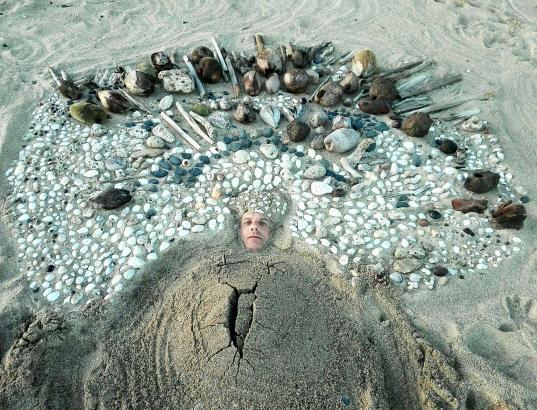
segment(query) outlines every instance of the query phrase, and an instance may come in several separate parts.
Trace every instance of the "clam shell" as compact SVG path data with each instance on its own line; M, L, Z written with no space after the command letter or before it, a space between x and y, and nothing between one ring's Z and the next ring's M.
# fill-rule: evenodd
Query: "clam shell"
M272 72L282 72L282 61L279 53L273 52L264 48L261 52L257 53L256 58L257 70L264 75L266 75Z
M360 134L356 131L352 129L345 128L341 128L334 131L325 137L324 143L326 150L331 152L342 153L347 151L356 147Z
M128 100L124 96L118 92L109 90L101 90L97 92L97 96L104 108L114 113L119 113L123 112L129 108L130 104Z
M69 108L69 111L72 117L81 122L88 125L91 125L95 123L100 123L107 119L108 115L102 108L94 104L83 102L73 103Z
M377 67L377 63L376 58L374 54L370 49L364 49L357 52L354 56L351 63L351 70L359 77L366 77L372 74L376 71Z
M270 105L264 105L261 109L259 114L262 120L268 125L273 128L277 128L280 122L281 114L278 108L274 106Z
M279 75L276 73L272 73L267 79L265 85L266 90L269 94L273 94L278 92L280 88L280 84L281 86Z
M461 124L461 128L465 131L472 132L477 132L481 131L484 127L484 123L477 118L477 117L473 116Z
M322 111L316 111L313 115L310 121L311 126L315 128L320 127L328 123L329 119L327 114L325 111L321 110Z

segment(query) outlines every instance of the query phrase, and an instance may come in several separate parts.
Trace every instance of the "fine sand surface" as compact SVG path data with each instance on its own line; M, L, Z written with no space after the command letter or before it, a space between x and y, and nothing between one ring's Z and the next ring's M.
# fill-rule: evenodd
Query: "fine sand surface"
M346 397L354 407L537 408L537 6L530 0L483 0L380 2L375 0L323 2L0 1L0 408L218 408L234 404L236 408L337 408ZM34 106L52 91L52 82L45 70L47 64L67 71L74 75L99 68L146 58L156 50L185 52L196 45L209 45L210 35L215 35L228 50L253 50L252 34L261 32L269 44L334 42L340 53L367 46L387 66L417 58L436 58L437 70L463 73L463 81L431 95L440 99L494 91L496 96L488 101L469 102L463 108L478 107L504 148L505 159L517 181L529 190L528 216L521 237L521 251L484 273L454 280L434 291L402 292L400 301L395 292L373 286L364 272L364 284L356 296L318 261L294 253L244 259L251 269L230 267L229 272L214 272L218 262L201 263L197 267L187 264L195 258L194 247L178 244L112 304L97 304L76 312L55 311L29 290L16 262L15 232L5 199L10 190L3 174L16 158ZM247 292L237 299L237 312L260 305L259 323L244 327L253 346L243 346L243 356L238 363L234 344L224 337L221 325L208 332L188 333L192 319L188 314L197 312L196 327L221 323L228 319L227 305L242 283L222 284L222 274L236 281L244 277L245 290L257 282L254 302ZM286 267L266 274L261 267L282 260ZM206 385L212 378L230 367L220 385ZM281 334L262 329L264 320L275 323ZM172 378L173 371L189 375L187 379ZM208 355L224 348L208 362ZM262 307L273 307L269 315Z

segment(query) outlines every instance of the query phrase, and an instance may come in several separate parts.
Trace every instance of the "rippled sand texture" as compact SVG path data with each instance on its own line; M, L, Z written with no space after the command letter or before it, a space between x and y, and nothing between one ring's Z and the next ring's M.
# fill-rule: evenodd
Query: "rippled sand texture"
M214 34L227 49L253 51L252 34L264 34L269 45L290 41L300 44L312 44L331 39L342 53L359 47L369 47L375 51L380 62L389 67L403 59L434 58L439 62L437 70L463 73L463 82L432 94L433 99L440 95L467 96L494 90L497 96L493 100L468 102L463 108L479 107L482 119L488 120L504 149L506 162L529 190L528 219L521 233L525 245L516 257L483 275L465 279L433 292L405 295L407 310L422 334L458 361L460 371L473 387L466 403L468 408L485 408L489 405L503 406L506 402L524 408L537 408L536 338L535 299L537 292L537 238L535 225L537 192L535 155L537 90L537 5L531 0L466 0L383 2L376 0L317 2L292 2L272 1L262 5L241 1L153 1L137 2L96 0L55 2L22 0L0 2L0 198L6 198L8 185L3 176L21 147L21 137L28 126L28 117L36 104L52 91L52 82L45 69L47 65L62 68L74 75L93 69L145 58L157 50L186 52L195 45L209 45L209 36ZM19 325L31 322L39 306L15 267L14 236L4 201L0 199L0 316L5 324L0 333L0 353L5 354L19 333ZM91 346L86 335L80 328L75 339L85 349L87 362L98 366L103 360L101 352ZM61 380L65 366L49 364L50 380ZM31 384L33 367L28 365L25 380ZM59 363L70 358L54 351ZM51 384L50 388L57 396L65 393ZM72 388L79 392L82 384Z

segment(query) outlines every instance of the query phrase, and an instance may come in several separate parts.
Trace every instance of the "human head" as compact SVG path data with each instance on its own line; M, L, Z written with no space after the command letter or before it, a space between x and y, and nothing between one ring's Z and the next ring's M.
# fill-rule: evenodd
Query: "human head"
M263 248L270 238L271 232L270 220L263 213L257 212L250 212L248 211L243 214L240 220L240 237L246 249L253 251L257 251Z

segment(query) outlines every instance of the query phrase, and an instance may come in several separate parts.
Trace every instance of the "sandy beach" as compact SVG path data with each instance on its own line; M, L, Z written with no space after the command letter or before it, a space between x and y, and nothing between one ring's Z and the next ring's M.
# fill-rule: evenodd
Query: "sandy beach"
M422 408L537 409L537 193L535 156L537 89L537 6L528 0L470 0L382 2L378 1L296 2L201 2L84 0L57 2L0 0L0 392L0 407L8 409L74 408L95 409L122 408L297 408ZM254 54L253 34L262 33L270 44L292 43L310 45L332 40L339 54L366 47L374 51L382 68L417 59L435 59L438 71L462 73L462 81L430 94L434 101L494 92L493 99L468 101L462 108L475 108L497 138L516 184L528 190L527 219L516 235L521 238L520 250L478 274L453 277L448 285L417 291L375 284L373 274L364 271L353 288L318 253L275 249L252 258L231 252L230 260L243 261L224 269L218 257L239 246L233 232L225 232L217 246L207 245L202 236L191 244L179 241L164 256L146 267L116 299L73 308L50 304L40 294L30 291L23 264L17 260L17 221L8 198L12 188L4 175L19 157L34 108L55 90L46 66L64 68L74 79L94 70L139 61L156 51L187 53L198 45L210 45L211 34L228 50L242 50ZM218 301L233 299L232 288L240 295L254 293L270 313L259 314L260 327L277 323L280 333L265 329L251 334L261 352L250 355L253 365L235 363L236 351L227 349L221 321L228 314ZM223 375L230 360L235 377L222 376L216 384L211 384L214 374ZM228 355L211 362L211 353L222 350ZM284 267L270 275L271 265ZM187 332L195 323L199 332ZM195 310L200 318L188 317Z

